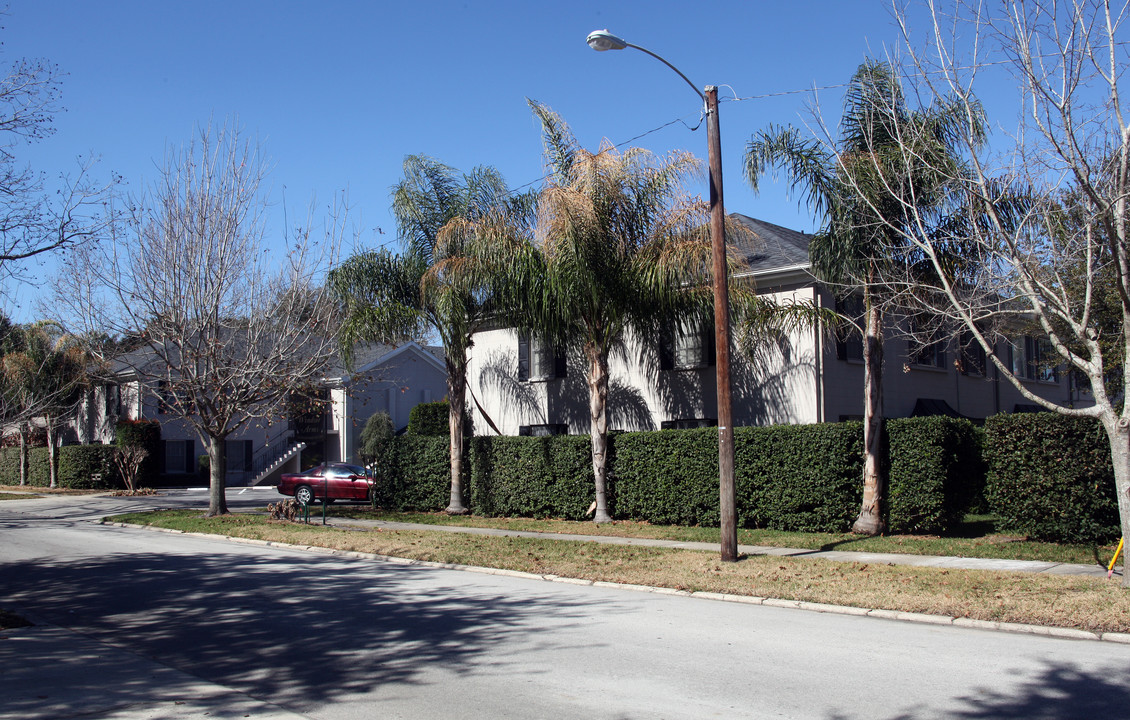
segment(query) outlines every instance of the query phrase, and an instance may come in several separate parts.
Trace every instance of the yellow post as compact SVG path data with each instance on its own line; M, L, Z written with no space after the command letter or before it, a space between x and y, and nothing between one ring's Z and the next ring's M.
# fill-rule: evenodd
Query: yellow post
M1120 541L1112 558L1108 567L1108 580L1112 577L1114 568L1119 555L1124 547L1125 538L1123 536Z

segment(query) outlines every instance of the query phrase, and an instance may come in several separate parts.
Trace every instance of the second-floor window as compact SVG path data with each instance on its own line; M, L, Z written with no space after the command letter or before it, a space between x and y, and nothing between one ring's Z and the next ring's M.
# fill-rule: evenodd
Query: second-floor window
M1019 378L1044 382L1055 383L1059 381L1058 357L1049 340L1042 338L1034 338L1030 336L1024 336L1008 342L1006 363L1010 368L1015 376Z
M959 369L963 375L985 376L986 372L986 353L971 331L964 331L960 337L960 364Z
M566 356L563 348L557 347L536 336L521 334L518 340L518 380L523 381L541 381L567 377Z
M864 345L862 335L856 324L862 325L864 320L864 309L862 297L856 294L841 298L837 297L835 303L836 312L848 319L841 323L836 332L836 343L837 359L862 362Z
M715 358L713 330L710 324L704 321L691 319L679 321L669 324L661 336L659 350L661 370L675 370L705 368L714 364Z
M934 338L923 344L915 339L910 340L909 357L911 364L923 367L930 367L944 369L946 361L946 342L944 338Z

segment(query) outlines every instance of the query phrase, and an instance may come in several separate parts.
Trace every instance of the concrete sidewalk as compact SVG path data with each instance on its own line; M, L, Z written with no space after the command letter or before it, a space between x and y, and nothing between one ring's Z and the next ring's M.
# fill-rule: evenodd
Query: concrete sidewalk
M1107 578L1107 569L1100 565L1059 563L1055 562L914 555L906 554L859 552L835 550L811 550L763 546L739 545L739 554L816 558L836 561L945 568L1038 573L1061 575L1076 575ZM348 527L438 531L505 537L516 537L683 549L707 551L719 551L717 543L690 542L595 535L581 535L449 526L425 524L361 520L329 517L326 524L339 527ZM1115 569L1114 578L1121 579L1121 563ZM311 522L321 522L312 511Z

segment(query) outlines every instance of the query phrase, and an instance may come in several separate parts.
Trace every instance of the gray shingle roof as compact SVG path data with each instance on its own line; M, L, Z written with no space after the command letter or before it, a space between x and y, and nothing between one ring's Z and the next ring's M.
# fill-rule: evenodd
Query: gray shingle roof
M737 213L729 213L730 218L740 223L750 230L753 235L752 239L741 238L731 242L743 253L751 271L758 272L809 264L809 246L812 236L805 233L793 230Z

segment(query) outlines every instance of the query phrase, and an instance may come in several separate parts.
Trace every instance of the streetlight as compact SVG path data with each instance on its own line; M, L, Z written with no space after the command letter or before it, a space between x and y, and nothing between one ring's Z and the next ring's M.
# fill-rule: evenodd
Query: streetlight
M730 326L721 157L717 94L717 86L707 85L703 93L680 71L664 58L642 47L629 43L605 30L598 30L588 34L587 43L596 51L619 50L629 47L639 50L661 61L680 76L704 102L707 117L710 202L715 329L719 447L721 556L722 561L737 561L736 498L734 475L734 451L730 367Z

